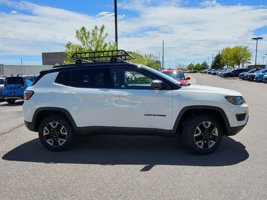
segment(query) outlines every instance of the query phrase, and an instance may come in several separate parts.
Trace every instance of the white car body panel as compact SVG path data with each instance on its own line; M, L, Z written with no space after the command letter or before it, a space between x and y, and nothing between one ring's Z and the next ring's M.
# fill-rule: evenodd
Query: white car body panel
M183 87L177 90L147 90L125 89L101 89L79 88L70 87L55 83L57 72L47 74L38 81L36 85L30 87L26 90L33 90L35 93L29 101L25 101L23 106L25 121L32 122L34 113L38 108L52 107L65 109L70 113L77 127L103 126L112 127L124 127L147 128L151 128L168 130L172 130L179 114L183 108L193 106L210 106L222 109L225 113L229 121L230 127L236 127L245 125L248 120L248 105L244 103L243 105L231 105L225 98L225 96L243 96L238 92L231 90L206 86L194 85ZM245 120L241 121L237 121L236 114L242 114L247 113Z
M148 128L153 128L170 130L172 127L172 121L173 116L172 111L172 103L173 91L155 90L137 90L131 89L117 90L112 90L113 96L111 106L111 117L113 122L113 126L118 127L125 127Z

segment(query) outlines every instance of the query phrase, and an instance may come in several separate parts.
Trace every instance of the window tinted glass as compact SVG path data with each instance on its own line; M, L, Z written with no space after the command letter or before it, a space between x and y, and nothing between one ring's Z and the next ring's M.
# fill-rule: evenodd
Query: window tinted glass
M109 86L109 70L107 69L84 69L80 70L76 70L72 71L72 86L76 87L87 88L108 88Z
M62 71L64 72L60 72L57 77L55 82L61 84L69 86L71 85L71 71Z
M82 88L108 88L109 86L109 70L107 69L79 69L77 70L60 72L57 77L56 79L56 83L59 83L64 85Z
M169 76L174 78L175 79L181 80L185 80L185 76L184 73L180 72L161 72Z
M24 84L24 81L22 77L8 77L5 79L5 83L8 84Z
M4 84L4 79L0 79L0 84Z
M111 71L112 75L112 79L114 88L118 88L125 89L123 88L130 89L151 89L151 85L153 80L151 77L149 77L143 73L138 71L133 70L121 69L112 69Z

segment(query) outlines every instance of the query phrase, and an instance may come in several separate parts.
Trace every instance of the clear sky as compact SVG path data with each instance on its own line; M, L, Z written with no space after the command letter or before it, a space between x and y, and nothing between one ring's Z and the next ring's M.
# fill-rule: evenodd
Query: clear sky
M258 62L263 63L263 57L267 52L267 0L167 0L163 1L153 0L117 0L119 20L119 48L131 51L139 51L161 57L162 40L165 40L165 66L173 67L178 64L186 64L206 61L210 63L212 59L222 48L238 45L245 45L255 54L255 42L251 38L259 35L265 39L259 42ZM109 35L108 40L114 41L114 0L108 0L15 0L0 0L0 64L20 64L22 58L23 64L42 64L41 52L64 51L66 41L76 42L74 31L85 25L89 30L94 26L104 24Z

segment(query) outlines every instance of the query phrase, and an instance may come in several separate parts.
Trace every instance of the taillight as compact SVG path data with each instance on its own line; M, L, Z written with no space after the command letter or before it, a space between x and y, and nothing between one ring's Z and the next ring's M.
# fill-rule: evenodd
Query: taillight
M23 82L22 88L26 87L27 85L26 81L24 79Z
M28 100L33 96L34 92L35 91L31 91L27 90L24 92L24 100Z

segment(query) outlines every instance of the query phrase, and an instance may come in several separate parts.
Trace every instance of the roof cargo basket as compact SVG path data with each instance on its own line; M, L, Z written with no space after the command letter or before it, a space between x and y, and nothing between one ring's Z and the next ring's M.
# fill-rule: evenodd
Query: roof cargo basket
M128 60L130 60L133 58L124 50L109 50L105 51L99 51L81 52L73 54L72 59L77 64L81 63L96 62L124 62Z

